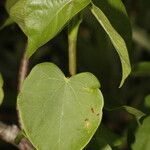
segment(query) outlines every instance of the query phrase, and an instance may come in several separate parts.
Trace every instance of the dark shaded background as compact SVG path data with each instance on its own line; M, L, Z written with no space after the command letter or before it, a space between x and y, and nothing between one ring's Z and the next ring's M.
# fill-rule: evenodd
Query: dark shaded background
M150 65L148 69L138 68L138 64L141 62L150 62L150 0L123 0L130 18L133 31L133 38L132 49L129 50L130 57L132 65L132 72L131 74L121 89L117 88L121 79L121 68L118 56L105 33L94 18L88 12L80 28L78 43L78 54L77 58L78 72L88 71L93 73L100 81L102 90L105 100L105 108L121 106L122 105L127 105L132 106L141 110L149 114L150 110L145 109L144 102L145 98L150 92ZM0 120L8 124L17 124L17 120L15 107L17 94L18 73L20 62L26 43L26 37L15 23L12 25L7 27L0 31L0 72L1 72L5 82L4 87L5 96L4 101L0 109ZM68 75L67 31L65 28L59 35L39 49L31 59L30 62L29 70L38 63L48 61L55 63ZM122 146L120 149L131 149L131 144L134 140L134 130L131 131L132 128L136 128L137 125L128 114L122 111L118 111L110 112L105 109L104 110L103 124L116 133L122 135L126 132L128 136L128 143ZM2 24L8 16L4 8L4 1L0 0L0 23ZM0 141L0 150L9 150L16 149L10 145ZM87 149L94 148L93 141L88 145Z

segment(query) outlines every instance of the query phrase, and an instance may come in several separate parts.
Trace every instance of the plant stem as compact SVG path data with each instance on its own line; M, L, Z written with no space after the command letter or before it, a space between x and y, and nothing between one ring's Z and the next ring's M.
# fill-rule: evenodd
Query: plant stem
M16 145L15 140L20 131L20 129L15 125L10 125L12 126L8 125L4 124L5 123L0 122L0 138L6 142L11 144L18 148L20 150L34 150L33 146L32 145L25 137L21 139L21 140L18 145L17 143Z
M19 72L18 87L18 93L21 91L22 85L26 77L28 69L28 65L29 61L27 57L26 56L26 51L24 51L21 61ZM22 130L22 126L19 113L18 105L16 105L17 114L18 118L19 126Z
M34 148L30 142L24 137L21 138L19 142L20 143L16 143L16 138L20 132L21 130L20 131L21 125L21 123L19 115L18 107L16 106L18 116L18 120L20 127L20 129L17 125L7 125L1 122L0 123L0 139L1 139L6 142L11 144L18 148L20 150L34 150ZM19 80L18 87L18 91L19 93L22 87L23 82L27 74L28 66L28 60L25 54L25 51L21 60L21 63L19 71Z
M28 68L28 64L29 62L27 56L26 58L26 54L25 51L22 57L21 62L21 63L19 71L19 76L18 87L18 91L19 93L22 87L23 82L25 79L27 74Z
M76 70L77 67L76 62L76 54L77 40L78 32L81 21L82 22L81 18L77 17L75 18L73 18L73 19L69 25L68 38L68 42L69 46L68 51L69 49L69 72L71 76L76 74L77 70L76 72L77 68Z

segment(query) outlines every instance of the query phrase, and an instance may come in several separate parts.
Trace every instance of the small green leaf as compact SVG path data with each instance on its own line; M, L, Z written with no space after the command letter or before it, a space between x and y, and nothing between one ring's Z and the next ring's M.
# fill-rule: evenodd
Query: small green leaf
M130 114L134 116L138 123L139 123L139 120L146 115L146 114L139 110L135 108L128 106L124 106L126 105L120 107L109 109L107 108L108 111L113 111L120 110L124 110Z
M51 149L54 150L78 150L83 148L89 141L92 137L99 125L101 121L102 115L103 101L103 97L99 89L100 85L98 81L95 76L90 73L83 73L75 75L70 78L66 78L58 67L51 63L43 63L38 65L32 70L30 74L25 81L21 92L18 98L18 106L22 123L26 134L29 139L35 147L39 150Z
M128 106L122 106L123 110L124 109L129 113L134 116L137 120L138 121L143 117L146 115L146 114L139 110L135 108ZM120 106L120 108L121 108L121 107Z
M114 46L119 55L121 61L122 67L122 80L120 84L120 88L121 87L127 77L130 73L131 72L131 68L129 58L126 44L123 38L122 38L111 24L107 17L103 12L103 11L93 4L92 5L92 6L91 10L94 16L95 16L98 21L102 26L110 38L112 42L112 43Z
M2 101L4 97L3 88L3 80L1 74L0 75L0 106L2 103Z
M133 75L138 76L150 76L150 61L144 61L146 62L141 62L137 64L134 68Z
M111 146L109 144L105 144L100 150L112 150ZM104 143L105 143L105 142L104 141Z
M27 56L30 57L39 47L43 45L54 37L57 33L61 31L66 23L74 16L87 6L90 2L90 0L46 0L48 1L40 0L19 0L14 6L11 10L11 16L15 22L19 25L25 34L27 35L28 39Z
M142 125L140 126L139 127L135 136L135 142L132 146L132 150L149 150L150 148L150 133L149 135L150 131L149 133L150 129L150 117L146 117L148 118L145 118Z

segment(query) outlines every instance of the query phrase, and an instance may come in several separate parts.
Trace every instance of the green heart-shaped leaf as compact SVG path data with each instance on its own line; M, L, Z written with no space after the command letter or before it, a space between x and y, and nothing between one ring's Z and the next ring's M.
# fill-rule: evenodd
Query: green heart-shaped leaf
M74 16L78 13L90 3L90 0L40 0L19 0L11 9L10 13L12 18L21 28L27 36L28 38L27 56L30 57L37 49L38 48L43 45L50 40L60 31L61 31L65 24Z
M83 73L73 76L67 79L58 67L51 63L43 63L38 65L32 70L30 74L25 81L21 92L18 98L18 105L20 113L21 120L23 124L24 129L29 139L38 150L45 150L49 149L56 150L78 150L83 148L89 141L95 132L99 125L102 117L103 97L99 89L100 85L98 81L95 76L90 73Z

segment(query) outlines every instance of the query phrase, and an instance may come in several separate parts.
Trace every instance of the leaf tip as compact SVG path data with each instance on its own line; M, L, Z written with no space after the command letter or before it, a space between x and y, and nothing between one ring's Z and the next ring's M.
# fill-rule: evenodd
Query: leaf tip
M121 88L125 82L127 78L130 74L131 72L131 67L129 63L128 68L127 66L125 71L123 71L122 79L120 83L119 88Z

